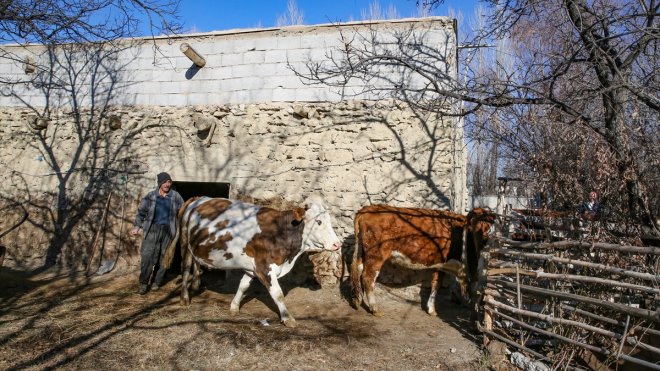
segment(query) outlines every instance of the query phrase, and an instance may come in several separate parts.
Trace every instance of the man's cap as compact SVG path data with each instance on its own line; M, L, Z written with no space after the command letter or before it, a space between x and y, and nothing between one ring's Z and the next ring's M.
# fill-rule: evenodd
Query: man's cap
M160 186L168 180L172 180L171 176L167 173L166 172L162 172L157 175L157 181L159 189L160 187Z

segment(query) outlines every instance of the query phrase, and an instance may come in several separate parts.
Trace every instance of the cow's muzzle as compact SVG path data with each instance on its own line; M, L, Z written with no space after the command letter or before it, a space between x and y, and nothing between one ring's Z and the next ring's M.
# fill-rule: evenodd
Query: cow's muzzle
M334 243L333 243L330 248L326 248L327 250L332 251L339 251L341 247L341 244L338 242Z

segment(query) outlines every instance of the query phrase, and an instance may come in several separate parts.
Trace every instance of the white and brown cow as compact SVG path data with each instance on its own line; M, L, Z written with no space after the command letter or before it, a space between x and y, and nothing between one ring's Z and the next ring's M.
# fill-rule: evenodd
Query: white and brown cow
M318 201L307 202L305 208L281 211L240 201L218 198L201 197L188 200L179 211L179 227L174 241L170 244L163 260L163 266L169 266L177 240L181 240L182 267L181 304L190 305L188 289L191 266L193 270L192 289L199 287L199 265L211 269L242 270L244 274L230 308L231 313L238 313L241 300L252 279L256 277L268 290L279 310L281 320L286 326L295 327L295 320L288 312L283 300L283 293L277 280L289 272L298 258L303 252L324 250L337 251L340 247L340 241L332 228L330 215Z
M463 294L467 294L469 284L476 280L478 256L488 237L488 232L494 220L494 214L484 209L475 209L466 216L447 211L427 209L394 207L387 205L370 205L362 208L356 215L354 221L356 243L351 267L350 278L353 296L352 304L357 310L364 296L366 306L375 316L384 315L377 306L374 293L375 283L383 264L388 260L396 265L415 270L433 270L430 295L427 302L428 314L435 314L435 300L440 272L450 273L458 278Z

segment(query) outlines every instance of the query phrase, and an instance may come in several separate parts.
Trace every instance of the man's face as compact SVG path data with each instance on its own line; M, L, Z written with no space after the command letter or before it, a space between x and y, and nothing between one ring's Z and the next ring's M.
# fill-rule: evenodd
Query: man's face
M167 193L168 193L171 187L172 183L172 181L170 180L168 180L161 184L160 189L162 192Z
M597 193L595 192L591 192L590 195L590 200L592 201L596 201L597 199Z

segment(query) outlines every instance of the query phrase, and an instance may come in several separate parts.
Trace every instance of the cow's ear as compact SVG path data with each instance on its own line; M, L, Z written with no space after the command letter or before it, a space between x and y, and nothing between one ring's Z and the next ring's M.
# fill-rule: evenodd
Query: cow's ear
M302 222L305 216L306 208L296 208L292 210L293 214L293 217L296 222Z

